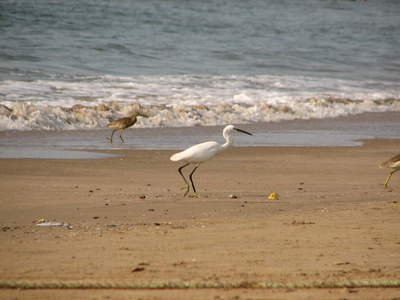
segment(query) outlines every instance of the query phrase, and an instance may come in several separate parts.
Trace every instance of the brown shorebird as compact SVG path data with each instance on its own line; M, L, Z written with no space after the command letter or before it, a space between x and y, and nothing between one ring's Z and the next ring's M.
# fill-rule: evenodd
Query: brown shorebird
M138 112L137 112L128 117L123 118L113 121L106 125L106 127L114 128L114 129L111 135L111 138L109 138L112 144L113 141L113 135L115 131L120 130L120 135L119 135L122 142L124 142L124 141L122 137L122 133L125 129L130 127L134 125L135 124L137 120L137 116L148 118L149 117L145 115Z
M400 154L397 155L389 159L388 160L381 164L380 168L390 168L394 169L389 175L387 178L386 182L382 185L386 186L384 187L387 188L389 187L387 185L389 181L392 174L399 170L400 170Z

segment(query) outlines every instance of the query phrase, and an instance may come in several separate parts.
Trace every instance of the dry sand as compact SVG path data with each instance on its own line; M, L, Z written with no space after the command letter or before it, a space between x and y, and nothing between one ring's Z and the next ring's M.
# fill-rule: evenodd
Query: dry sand
M176 169L181 165L168 160L173 151L112 151L123 156L115 158L91 160L62 160L8 159L0 160L1 225L0 298L5 299L382 299L400 299L400 173L394 174L389 184L393 191L386 191L382 185L390 171L378 169L382 162L400 152L400 140L371 140L361 147L233 148L198 169L194 176L198 192L203 198L184 198L180 189L184 184ZM35 224L40 219L71 224L67 226L40 227ZM267 199L273 191L279 195L279 200Z

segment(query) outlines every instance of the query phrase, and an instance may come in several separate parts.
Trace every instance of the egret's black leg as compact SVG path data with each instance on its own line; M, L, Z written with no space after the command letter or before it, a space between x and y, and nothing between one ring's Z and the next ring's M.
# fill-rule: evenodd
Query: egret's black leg
M193 173L195 172L199 165L197 165L190 174L190 176L189 176L192 186L194 192L194 196L198 198L200 198L200 195L197 194L194 183L192 177Z
M186 185L184 188L181 189L186 189L185 194L184 192L184 197L186 197L189 191L189 185L187 181L182 172L182 169L190 164L188 163L184 165L179 168L178 170L180 174L184 180L184 181Z

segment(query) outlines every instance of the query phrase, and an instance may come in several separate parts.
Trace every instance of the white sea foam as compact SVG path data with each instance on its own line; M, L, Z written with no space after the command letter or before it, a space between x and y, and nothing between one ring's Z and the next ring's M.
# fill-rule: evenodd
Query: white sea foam
M103 128L109 121L128 115L133 111L140 109L149 115L148 119L140 118L135 126L142 127L216 125L223 125L229 123L243 123L266 122L285 120L335 117L370 112L400 111L399 84L384 85L375 83L301 77L259 76L174 76L152 77L115 77L111 76L83 77L55 77L48 80L27 81L17 81L7 80L0 82L1 93L0 97L0 130L67 130Z

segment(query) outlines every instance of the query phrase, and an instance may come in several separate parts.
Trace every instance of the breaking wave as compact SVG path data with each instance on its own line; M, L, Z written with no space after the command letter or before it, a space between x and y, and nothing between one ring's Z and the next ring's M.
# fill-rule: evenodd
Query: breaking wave
M0 130L79 130L104 128L108 122L128 115L134 111L141 110L150 117L147 119L139 118L136 127L165 127L200 126L266 122L300 119L319 119L351 115L369 112L400 111L400 86L396 83L375 82L289 76L222 76L194 75L122 77L106 75L98 76L33 75L21 74L14 70L12 79L0 80Z
M19 102L6 105L0 105L0 130L80 130L104 128L111 121L126 116L135 111L139 110L150 117L146 118L139 118L135 126L148 128L165 127L205 126L264 122L276 122L285 120L304 119L316 119L329 118L371 112L400 111L400 100L391 98L379 100L354 100L343 98L310 98L302 101L283 103L241 103L237 100L236 103L208 105L203 104L197 105L174 104L168 105L151 105L147 104L141 105L138 101L132 104L113 102L88 106L77 104L70 108L58 106L45 106L23 102Z

